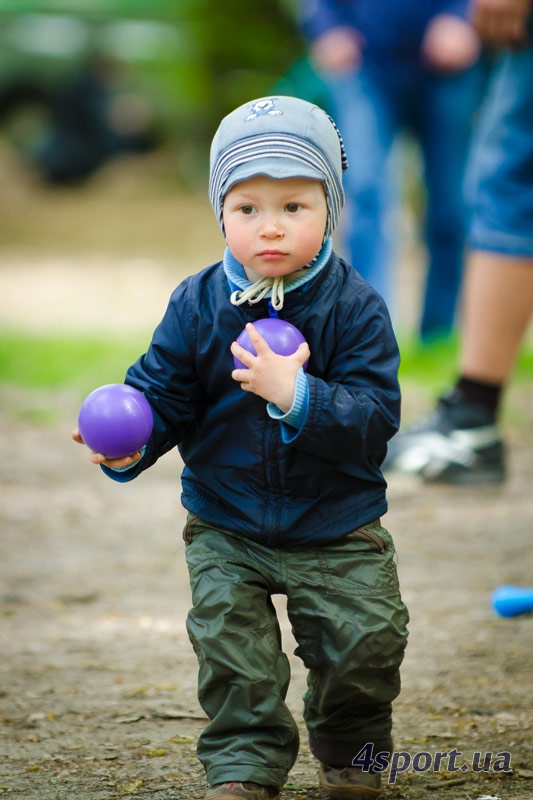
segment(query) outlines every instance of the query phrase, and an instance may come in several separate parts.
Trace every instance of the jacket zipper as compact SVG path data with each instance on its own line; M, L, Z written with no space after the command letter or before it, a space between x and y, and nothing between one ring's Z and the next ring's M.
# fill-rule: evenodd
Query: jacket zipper
M279 526L281 515L281 491L279 471L275 456L276 454L274 443L274 424L267 422L266 439L265 447L266 453L266 472L267 484L270 489L265 518L265 526L267 530L267 540L269 545L279 545Z

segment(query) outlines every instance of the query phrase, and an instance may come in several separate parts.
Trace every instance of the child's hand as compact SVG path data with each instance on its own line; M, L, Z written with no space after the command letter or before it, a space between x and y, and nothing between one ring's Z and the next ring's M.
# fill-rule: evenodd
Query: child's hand
M252 324L248 322L246 330L258 356L252 354L236 342L231 344L231 353L245 365L248 369L235 369L232 373L232 378L241 384L242 389L253 393L274 404L284 413L289 411L293 403L297 372L310 357L310 351L307 343L302 343L294 354L287 356L280 356L274 352Z
M141 455L140 451L119 459L107 459L103 454L99 454L91 451L90 459L93 464L106 466L112 469L118 469L130 466L135 463L140 459ZM74 429L71 434L74 441L80 444L85 444L85 443L78 429Z

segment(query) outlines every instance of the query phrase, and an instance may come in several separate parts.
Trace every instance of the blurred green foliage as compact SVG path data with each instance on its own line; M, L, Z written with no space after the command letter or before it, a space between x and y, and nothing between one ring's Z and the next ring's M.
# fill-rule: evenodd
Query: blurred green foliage
M49 85L56 84L70 76L95 52L105 52L125 60L130 86L148 97L154 107L163 140L180 146L185 155L183 161L191 168L197 150L205 148L222 116L244 101L269 93L278 81L304 53L305 47L297 26L291 0L260 0L252 4L247 0L49 0L0 0L0 83L15 77L33 78Z
M67 335L55 334L40 335L7 330L0 331L0 386L9 385L34 389L58 389L73 388L83 393L87 392L104 383L122 381L127 368L146 349L148 342L146 336L115 337L111 339L97 338L81 334L77 336L71 333ZM400 337L401 358L400 381L416 384L431 392L437 392L446 388L447 383L456 377L458 342L453 338L438 341L430 345L422 345L415 339ZM533 342L527 341L519 357L513 377L514 382L531 382L533 378Z
M123 382L127 367L146 349L147 341L140 337L114 338L112 342L108 340L83 336L53 334L41 336L3 330L0 336L0 386L11 386L26 389L37 389L52 390L71 389L83 396L96 387L108 383Z

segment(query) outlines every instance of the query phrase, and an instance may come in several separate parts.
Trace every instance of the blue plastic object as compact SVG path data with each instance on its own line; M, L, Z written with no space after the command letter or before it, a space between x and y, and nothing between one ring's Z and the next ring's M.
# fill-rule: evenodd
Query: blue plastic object
M502 585L493 591L491 602L493 610L499 615L503 617L512 617L533 611L533 588L527 588L510 585Z

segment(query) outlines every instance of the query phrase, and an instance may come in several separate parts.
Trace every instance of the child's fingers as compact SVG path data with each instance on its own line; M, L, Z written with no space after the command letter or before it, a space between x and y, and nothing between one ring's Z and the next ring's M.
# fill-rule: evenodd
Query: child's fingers
M246 330L251 341L258 355L265 354L271 351L270 347L266 341L260 334L252 323L247 323Z
M246 382L250 375L249 369L243 369L241 368L233 370L231 374L232 378L238 382Z
M250 377L249 370L254 369L258 357L275 354L262 336L255 330L254 326L249 323L247 329L250 335L250 339L257 353L257 356L251 353L237 342L233 342L230 348L231 352L247 369L237 369L232 372L232 378L243 385L247 386L250 382ZM276 358L285 358L294 359L299 366L304 366L310 357L310 350L307 342L302 342L294 353L290 356L276 356Z
M274 352L268 343L260 334L252 323L247 323L246 330L258 356L265 355ZM307 342L303 342L292 355L297 355L298 360L303 364L310 358L310 351ZM239 359L248 366L252 365L253 361L249 364L247 364L243 357Z
M109 467L113 469L119 469L130 466L139 460L141 456L140 450L135 453L119 459L108 459L105 455L93 452L91 452L90 459L92 463Z
M80 444L86 444L81 436L80 432L77 428L73 430L71 434L71 438L76 442Z
M307 342L302 342L297 349L293 355L301 366L302 366L309 360L310 356L310 350L309 346Z
M252 367L256 356L251 353L243 347L237 342L233 342L230 348L232 354L242 363L248 368Z
M100 465L102 464L115 469L119 469L125 467L130 466L139 460L141 456L140 450L135 453L119 459L108 459L105 455L91 451L90 455L90 459L93 464ZM79 430L77 428L72 431L71 436L74 441L80 444L85 444Z

